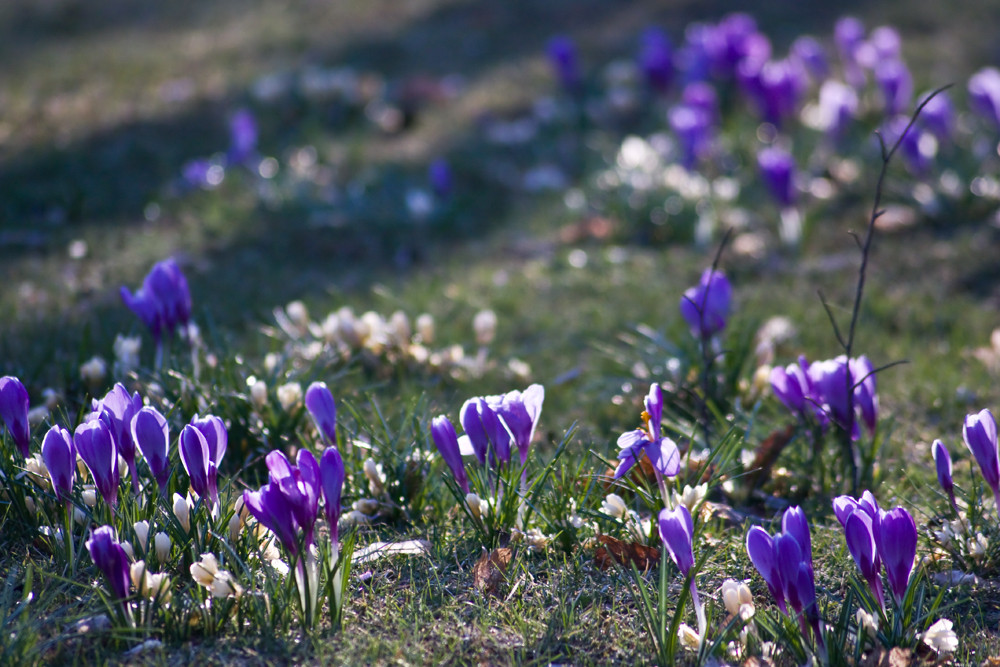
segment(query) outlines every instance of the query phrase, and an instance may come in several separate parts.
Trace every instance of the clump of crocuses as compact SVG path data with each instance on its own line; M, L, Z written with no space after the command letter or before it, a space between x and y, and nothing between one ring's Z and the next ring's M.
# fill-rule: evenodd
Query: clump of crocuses
M162 340L164 336L171 336L178 331L183 338L187 336L191 316L192 302L187 281L176 261L171 258L155 264L144 279L141 287L134 293L125 286L121 287L120 293L123 301L139 318L149 330L156 345L156 357L155 364L158 369L162 362Z
M814 418L814 424L824 431L831 422L850 433L853 439L860 437L859 420L873 435L877 425L879 401L877 393L876 376L871 362L863 355L849 361L842 355L834 359L809 363L803 355L796 363L783 368L778 366L771 371L770 380L773 392L786 407L801 419ZM849 391L854 394L849 401ZM848 406L853 403L853 412Z
M780 611L798 619L803 635L808 636L811 629L817 648L822 655L826 650L817 603L813 571L810 530L805 513L798 507L791 507L785 511L782 520L782 531L772 536L759 526L751 527L746 538L746 548L751 561L764 580Z

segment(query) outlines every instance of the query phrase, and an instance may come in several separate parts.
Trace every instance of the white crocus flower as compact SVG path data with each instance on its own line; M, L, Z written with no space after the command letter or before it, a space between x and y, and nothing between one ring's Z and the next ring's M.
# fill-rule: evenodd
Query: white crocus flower
M951 653L957 650L959 642L957 635L954 631L952 621L945 619L940 619L931 625L922 636L922 641L940 655Z

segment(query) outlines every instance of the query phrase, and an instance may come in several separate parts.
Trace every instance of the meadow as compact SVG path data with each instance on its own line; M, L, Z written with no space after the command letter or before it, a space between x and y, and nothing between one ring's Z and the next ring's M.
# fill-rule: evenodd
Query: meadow
M794 3L568 2L179 2L154 9L116 0L14 2L0 10L0 534L0 663L399 664L993 664L1000 659L1000 459L993 413L999 407L1000 73L993 41L997 7L896 2L816 9Z

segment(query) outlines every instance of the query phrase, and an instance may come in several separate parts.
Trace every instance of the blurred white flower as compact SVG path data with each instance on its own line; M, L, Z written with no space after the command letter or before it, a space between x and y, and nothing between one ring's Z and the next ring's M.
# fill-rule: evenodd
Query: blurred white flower
M84 383L92 387L100 385L105 379L107 375L107 364L105 360L99 356L95 356L80 366L79 370L81 379Z
M945 619L939 619L924 632L922 636L922 641L940 655L951 653L957 650L959 643L957 635L954 631L952 621Z
M692 650L698 650L700 643L700 638L696 630L685 623L681 623L678 629L678 637L682 646L687 649Z
M48 407L44 405L40 405L30 409L28 413L28 424L33 427L40 425L48 419L50 415L50 411Z
M435 322L433 316L427 313L423 313L416 319L416 329L421 341L425 345L429 345L433 344L435 335Z
M252 376L247 379L247 383L250 393L251 402L257 410L261 410L268 405L268 390L267 383Z
M617 494L612 493L607 495L602 502L601 511L606 514L614 518L623 519L628 515L628 509L624 500Z
M410 322L408 317L404 311L396 311L391 316L387 325L387 329L388 339L392 346L402 349L409 345L412 334Z
M485 516L488 515L489 509L489 505L487 501L481 498L476 493L468 493L465 498L468 507L470 512L475 519L480 520Z
M475 316L473 322L473 327L475 334L477 344L483 346L488 345L494 341L498 321L495 312L489 309L485 309L478 312Z
M878 618L862 609L860 607L856 612L856 621L860 632L864 633L871 637L875 637L878 631Z
M129 337L117 334L113 346L115 360L113 366L115 377L122 378L131 372L137 370L140 366L140 353L142 340L140 336Z
M986 555L989 545L986 536L982 533L977 533L975 537L969 540L968 549L971 557L975 559L980 559Z
M289 382L276 388L276 393L279 403L286 412L290 412L300 404L302 399L302 388L300 383L296 382Z
M746 583L732 579L728 579L723 582L721 589L724 605L728 612L734 616L738 616L744 621L749 619L755 613L755 609L751 592Z
M695 509L705 498L707 494L707 483L692 487L687 484L679 495L675 490L672 496L672 503L674 509L681 505L685 506L693 514Z
M377 464L370 456L363 464L364 473L369 483L369 487L373 495L379 496L385 494L385 487L386 477L383 471L381 464Z
M193 503L187 498L175 493L173 496L173 513L180 523L185 532L190 532L190 512L193 507Z

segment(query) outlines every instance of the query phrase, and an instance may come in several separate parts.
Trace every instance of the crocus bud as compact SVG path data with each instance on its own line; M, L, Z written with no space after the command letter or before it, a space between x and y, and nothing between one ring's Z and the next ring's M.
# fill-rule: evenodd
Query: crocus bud
M160 488L161 494L165 496L170 473L169 446L169 428L166 419L153 407L143 407L133 417L130 425L130 429L133 440L145 459L155 480Z
M878 62L874 70L875 78L881 89L883 100L884 110L887 116L898 114L907 111L912 100L913 92L913 84L912 77L904 62L898 59L883 59Z
M198 584L206 588L211 589L215 576L219 572L218 563L214 555L210 553L201 554L199 561L192 564L189 569L192 579Z
M693 522L689 511L683 505L674 510L662 509L659 515L659 530L661 539L671 558L682 574L685 578L694 564L694 559L692 547L693 529Z
M305 405L316 424L320 433L329 445L336 445L337 440L336 431L336 406L332 394L324 382L313 382L306 391L305 398Z
M172 509L175 516L178 520L185 532L190 532L191 527L190 520L190 512L192 506L189 500L176 492L173 496L173 505Z
M617 494L612 493L607 495L602 502L601 511L609 516L619 519L624 519L628 514L628 508L624 500Z
M753 599L749 588L746 583L727 578L722 584L721 591L724 605L728 613L734 616L738 616L745 620L749 619L753 615L754 611Z
M56 425L47 432L42 445L42 455L51 480L54 491L60 500L68 501L72 495L76 464L76 449L71 435L68 430Z
M149 532L149 522L144 520L134 523L133 529L141 550L144 555L147 551L147 548Z
M103 383L107 375L107 364L105 360L99 356L94 356L79 367L80 379L87 385L92 388L97 388Z
M890 586L897 603L901 604L906 592L916 553L917 531L915 523L911 515L901 507L881 513L876 539L879 554L883 561Z
M755 526L747 532L746 545L747 553L754 566L765 581L769 590L774 598L779 609L782 613L786 613L786 607L782 577L778 565L778 561L773 538L762 528Z
M134 416L142 407L142 400L137 392L130 396L127 390L121 383L117 383L100 402L94 401L94 411L100 414L100 419L106 423L112 435L118 454L125 462L131 477L134 491L138 493L138 480L135 464L135 446L131 432L131 423Z
M482 346L489 345L494 340L497 326L497 317L494 311L486 309L478 312L474 317L473 326L477 344Z
M580 86L581 80L580 68L575 44L569 37L561 35L552 38L548 43L547 48L548 57L560 83L566 90L573 92Z
M373 458L368 457L363 464L363 471L369 483L370 490L376 495L381 495L386 492L384 486L385 480L380 465L376 463Z
M419 315L416 321L416 328L417 332L420 337L420 342L425 345L429 345L433 344L435 335L435 324L433 316L427 313Z
M954 494L954 489L952 477L952 463L950 455L944 444L940 439L936 439L932 446L932 455L935 463L939 484L946 493L953 508L957 510L957 506Z
M757 157L760 170L768 190L782 208L789 208L795 203L796 193L794 184L795 170L795 162L791 154L784 150L776 147L768 147L761 150Z
M81 494L82 498L84 502L88 507L92 508L96 506L96 499L97 493L95 488L91 487L92 488L84 488Z
M8 432L24 458L29 458L30 430L28 417L29 409L29 396L24 386L18 378L11 376L0 377L0 416L5 424Z
M200 430L190 424L185 426L181 433L180 442L180 458L189 476L192 490L203 498L207 498L214 507L218 504L217 477L217 469L215 463L210 457L208 441Z
M324 507L332 544L336 547L339 541L338 532L338 526L341 509L341 497L343 484L345 476L345 468L339 452L335 446L331 446L324 451L319 463L321 488L324 500Z
M162 564L168 562L171 550L171 541L167 533L161 531L155 534L154 544L158 562Z
M970 108L992 124L995 129L1000 129L1000 69L993 67L987 67L980 70L970 78L968 84L969 102Z
M268 402L268 390L266 382L255 378L252 383L249 378L247 382L250 392L251 401L256 409L260 410L267 406Z
M76 429L74 435L74 445L90 471L97 489L108 504L116 506L119 481L118 456L111 431L104 421L98 419L80 424Z
M459 487L464 493L468 494L470 490L468 480L465 471L455 429L446 416L438 416L432 420L431 430L434 443L451 470Z
M291 382L279 386L276 390L278 400L283 410L290 412L300 404L302 400L302 392L301 385L297 382Z
M997 511L1000 512L1000 458L998 458L998 444L996 423L992 413L985 409L977 414L967 415L963 428L963 439L979 465L985 480L992 490L997 501Z
M470 512L475 519L480 520L488 513L489 507L488 502L480 498L476 493L467 493L465 500Z
M129 596L130 576L130 568L127 556L115 537L113 529L109 526L101 526L95 530L86 545L93 561L106 577L111 593L119 600L123 600Z

